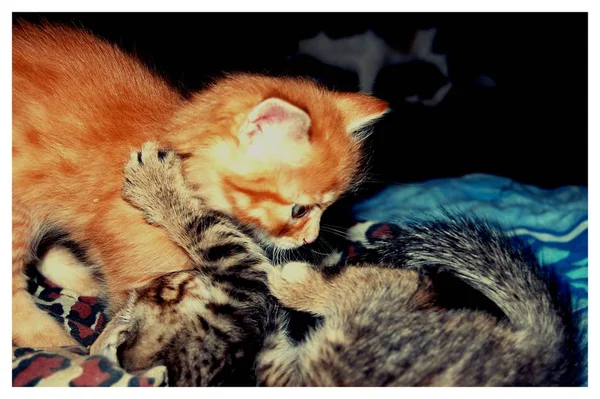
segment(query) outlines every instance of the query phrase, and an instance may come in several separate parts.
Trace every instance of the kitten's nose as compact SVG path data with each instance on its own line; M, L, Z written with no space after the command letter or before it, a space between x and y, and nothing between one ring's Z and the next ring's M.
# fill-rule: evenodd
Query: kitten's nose
M303 239L304 244L310 244L316 241L318 235L313 235L315 236L310 236Z

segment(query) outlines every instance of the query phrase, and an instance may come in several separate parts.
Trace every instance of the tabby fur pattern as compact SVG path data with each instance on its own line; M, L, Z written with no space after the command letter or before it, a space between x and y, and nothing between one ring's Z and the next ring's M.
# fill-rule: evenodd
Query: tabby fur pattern
M124 197L135 206L143 210L146 220L152 224L162 226L174 242L185 250L195 266L193 270L170 273L155 280L146 287L133 291L126 306L113 318L91 349L91 354L102 354L121 364L128 370L138 370L160 365L167 366L169 384L177 386L240 386L255 385L253 369L254 360L261 346L268 314L267 269L271 266L262 251L251 237L244 233L245 228L224 214L205 208L202 202L193 196L183 179L180 168L180 160L174 152L159 151L155 144L147 143L141 152L133 152L125 168Z
M385 239L362 242L368 251L352 262L330 262L318 267L300 261L279 266L271 265L249 230L220 213L204 208L186 187L175 153L158 150L155 144L146 144L141 153L133 153L126 167L124 197L143 211L147 221L163 227L174 241L185 249L196 266L195 270L170 274L133 293L127 306L108 326L92 350L122 362L128 370L163 364L169 368L170 385L239 385L255 383L264 386L551 386L576 385L577 363L573 325L569 320L568 298L561 298L528 249L515 243L498 229L479 220L449 215L448 220L410 223ZM439 306L431 275L442 271L451 274L485 296L503 313L502 318L483 310ZM271 294L285 307L323 318L300 343L291 339L287 330L288 314L270 298Z

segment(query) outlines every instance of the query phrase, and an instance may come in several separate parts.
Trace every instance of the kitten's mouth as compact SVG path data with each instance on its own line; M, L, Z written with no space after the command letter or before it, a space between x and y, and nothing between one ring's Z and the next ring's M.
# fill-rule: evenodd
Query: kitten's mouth
M273 247L278 249L287 250L296 249L304 245L304 242L300 240L295 240L288 237L284 237L274 238L264 231L259 229L254 229L254 235L255 239L259 242L260 245L266 248Z
M291 249L296 249L303 246L305 242L299 241L298 241L284 237L276 239L269 237L268 241L271 245L280 249L290 250Z

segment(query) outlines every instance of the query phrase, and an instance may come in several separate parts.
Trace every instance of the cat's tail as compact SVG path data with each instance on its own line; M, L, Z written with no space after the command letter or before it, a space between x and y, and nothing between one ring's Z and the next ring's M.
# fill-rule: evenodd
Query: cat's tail
M448 272L480 292L493 302L506 316L512 325L527 333L527 344L535 345L548 353L556 353L562 363L575 359L576 347L575 329L569 291L560 282L550 268L542 268L529 248L503 232L499 227L475 218L448 214L446 219L411 223L390 241L380 247L385 263L393 263L401 258L404 267L420 269L434 268Z

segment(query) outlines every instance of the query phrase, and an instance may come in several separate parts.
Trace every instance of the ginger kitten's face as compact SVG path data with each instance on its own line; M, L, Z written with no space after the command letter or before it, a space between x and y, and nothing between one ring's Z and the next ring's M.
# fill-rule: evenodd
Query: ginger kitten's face
M319 234L320 220L324 210L342 194L351 182L329 178L341 174L339 169L327 169L333 165L324 165L320 168L316 167L293 167L279 165L279 167L265 167L259 178L229 177L222 178L226 198L237 218L259 227L257 237L264 244L270 244L280 248L294 248L314 242Z
M354 184L361 169L361 135L357 132L383 115L388 110L387 103L373 97L356 93L337 93L325 90L306 80L240 75L220 81L211 89L197 96L188 110L179 117L177 146L193 155L186 163L186 175L189 180L198 184L200 194L208 204L258 228L258 238L265 244L285 248L295 248L315 241L318 237L321 216L325 209ZM197 120L193 114L212 115L210 120Z

